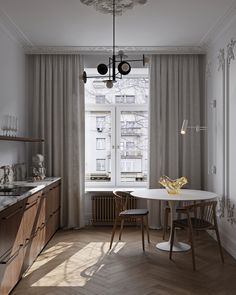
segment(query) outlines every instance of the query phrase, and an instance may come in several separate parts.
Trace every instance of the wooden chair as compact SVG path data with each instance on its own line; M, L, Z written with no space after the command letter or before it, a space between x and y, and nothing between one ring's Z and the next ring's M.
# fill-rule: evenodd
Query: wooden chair
M166 234L168 233L168 231L170 228L168 224L169 216L170 212L170 208L167 204L164 209L163 227L163 240L167 239L166 238ZM184 205L185 207L187 202L181 202L181 206L179 206L176 208L176 212L180 214L185 211L184 207ZM193 204L196 204L196 201L193 201ZM195 213L196 215L196 212Z
M186 214L186 218L182 219L174 220L173 223L173 229L171 235L171 245L170 249L169 258L172 259L172 255L173 245L174 240L175 228L178 227L187 228L189 233L189 237L192 253L192 258L193 270L196 270L195 255L194 243L193 234L193 230L199 231L206 230L215 230L219 248L222 263L224 263L224 259L223 254L218 228L216 214L216 209L217 201L210 201L206 202L198 203L193 205L185 206L183 211L181 212ZM196 217L191 217L194 215Z
M123 232L124 220L127 218L131 218L140 219L141 223L142 239L142 243L143 251L145 251L144 238L144 222L146 229L147 233L148 243L150 243L149 231L148 226L148 215L149 211L146 209L127 209L127 201L130 194L128 192L120 191L114 191L113 193L115 200L116 215L112 231L111 239L110 244L110 250L112 247L112 245L117 225L120 220L121 224L120 227L119 240L121 240L122 230Z
M168 224L169 217L170 211L170 207L168 206L167 205L164 209L163 227L163 240L165 240L166 236L167 232L168 234L168 229L170 228ZM177 207L176 210L177 213L182 213L183 209L182 207Z

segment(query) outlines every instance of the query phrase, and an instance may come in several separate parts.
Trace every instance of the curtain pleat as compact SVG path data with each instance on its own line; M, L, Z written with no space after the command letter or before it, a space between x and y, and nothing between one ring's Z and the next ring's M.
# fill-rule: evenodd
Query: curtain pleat
M186 176L189 182L187 187L194 189L202 189L201 177L203 166L201 154L201 145L202 143L201 134L189 129L185 136L180 135L180 131L183 119L189 119L189 125L201 125L201 110L203 109L204 99L200 94L204 93L199 78L201 69L200 65L203 61L201 56L195 55L154 55L151 57L150 74L150 86L149 119L150 123L149 134L149 177L148 182L149 188L156 188L160 187L158 181L161 175L166 175L173 179L183 176ZM151 228L161 228L162 222L162 204L157 201L148 201L149 213L150 218L149 223Z
M44 154L47 176L62 176L61 220L61 226L68 228L79 228L84 226L84 157L84 112L84 91L83 84L79 77L82 72L82 64L80 55L32 55L28 56L29 72L29 87L31 126L31 135L37 137L41 137L45 139L44 144L35 144L32 148L31 154L40 153Z

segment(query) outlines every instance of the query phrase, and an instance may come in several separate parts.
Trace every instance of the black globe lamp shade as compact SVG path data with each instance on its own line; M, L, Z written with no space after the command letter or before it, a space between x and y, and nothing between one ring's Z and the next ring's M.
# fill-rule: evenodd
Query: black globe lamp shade
M118 66L118 70L120 74L125 75L129 74L131 70L131 67L129 63L125 61L121 61L123 62L120 62Z
M97 70L99 74L103 75L107 74L108 70L108 69L107 65L103 64L99 64L97 67Z

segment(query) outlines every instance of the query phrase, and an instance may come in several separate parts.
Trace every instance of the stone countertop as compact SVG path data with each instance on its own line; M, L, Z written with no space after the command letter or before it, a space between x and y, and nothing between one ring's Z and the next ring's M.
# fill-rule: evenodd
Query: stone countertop
M24 186L29 186L33 188L23 194L18 196L14 196L2 195L0 197L0 211L2 211L8 207L9 207L18 202L28 197L41 190L47 186L52 184L57 181L61 179L62 178L56 177L48 177L41 181L18 181L11 183L11 185Z

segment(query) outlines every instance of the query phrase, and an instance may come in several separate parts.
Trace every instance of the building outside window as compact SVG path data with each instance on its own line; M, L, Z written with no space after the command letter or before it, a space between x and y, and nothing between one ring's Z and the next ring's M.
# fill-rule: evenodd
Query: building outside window
M89 79L85 85L85 90L86 112L85 116L86 152L86 186L112 186L139 185L144 186L147 180L147 161L148 155L147 151L148 135L148 124L147 101L149 90L148 74L147 69L136 69L135 75L130 74L122 79L117 81L112 89L107 89L104 82L96 80Z
M96 150L104 150L105 149L106 139L104 138L96 138Z
M105 104L105 95L96 95L96 99L95 97L96 101L96 104Z
M106 160L104 159L96 159L96 171L105 171L106 170L105 167Z

